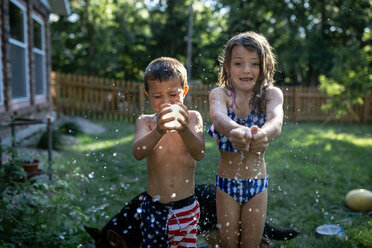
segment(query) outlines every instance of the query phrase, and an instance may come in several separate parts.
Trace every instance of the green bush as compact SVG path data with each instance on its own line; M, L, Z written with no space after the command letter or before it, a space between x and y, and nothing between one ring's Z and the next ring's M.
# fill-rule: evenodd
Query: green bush
M60 129L56 129L52 131L52 148L56 150L58 150L62 145L62 132ZM47 149L48 147L48 133L49 132L45 131L40 138L38 143L37 146L38 148Z
M81 240L76 240L76 237L85 235L82 226L76 224L83 220L89 220L90 218L84 214L80 208L70 203L76 199L73 191L77 188L76 179L69 182L60 179L50 180L46 177L36 177L30 180L26 180L22 181L14 180L10 182L11 178L6 178L4 171L9 169L7 164L1 171L0 184L2 186L0 190L0 247L76 247L76 243L81 242Z
M82 133L82 129L81 128L77 123L73 122L65 122L65 123L61 125L59 129L60 129L63 134L71 135L73 136L77 136L77 135Z

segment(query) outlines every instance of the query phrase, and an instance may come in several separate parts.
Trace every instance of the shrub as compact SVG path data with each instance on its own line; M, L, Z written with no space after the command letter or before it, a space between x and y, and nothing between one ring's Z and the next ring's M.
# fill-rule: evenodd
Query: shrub
M62 145L62 132L60 129L56 129L52 131L52 148L56 150L58 150ZM46 130L41 136L37 145L38 148L47 149L48 147L48 133Z
M82 129L81 128L77 123L73 122L65 122L65 123L61 125L59 129L60 129L63 134L71 135L73 136L77 136L77 135L82 133Z
M76 247L76 243L82 242L81 238L85 233L82 227L79 223L83 220L88 220L91 218L84 214L80 208L71 203L76 199L74 192L77 186L76 179L69 182L60 179L50 180L46 177L36 177L30 180L20 181L7 178L3 168L1 170L0 185L3 185L0 189L0 247ZM8 164L6 170L10 169L14 172L17 168L13 165ZM8 165L14 167L8 168Z

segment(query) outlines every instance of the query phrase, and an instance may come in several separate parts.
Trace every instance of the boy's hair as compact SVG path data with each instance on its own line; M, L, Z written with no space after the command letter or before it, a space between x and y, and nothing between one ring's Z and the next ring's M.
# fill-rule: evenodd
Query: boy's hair
M158 81L160 82L177 79L179 80L183 89L184 89L187 84L187 73L186 69L183 64L178 61L178 60L174 58L165 57L161 57L152 61L147 67L145 71L144 77L145 89L148 93L149 89L148 80L154 81Z
M263 35L251 31L238 34L231 38L227 43L223 52L220 56L219 59L221 65L219 77L219 86L222 86L230 90L233 90L229 73L228 75L227 68L230 68L232 51L234 46L239 45L244 47L249 50L257 53L259 57L260 75L259 73L258 79L253 89L253 97L251 98L250 105L253 107L257 107L260 112L263 112L265 103L266 91L274 82L274 75L275 71L276 59L274 53L272 52L272 48L267 40Z

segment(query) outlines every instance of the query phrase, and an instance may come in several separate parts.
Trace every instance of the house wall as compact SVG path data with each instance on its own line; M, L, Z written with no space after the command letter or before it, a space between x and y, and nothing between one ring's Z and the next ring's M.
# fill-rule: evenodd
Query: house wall
M11 44L9 43L10 33L9 6L10 0L1 0L0 7L0 29L2 74L3 88L2 86L4 102L2 106L0 106L0 122L4 124L15 118L25 118L44 119L50 116L53 107L50 89L51 56L50 41L50 27L48 22L50 11L38 0L15 0L26 9L26 15L27 23L26 27L27 37L27 56L28 62L26 66L28 67L28 79L29 99L25 101L15 102L12 101L12 86L11 65L10 61L11 55ZM46 77L46 93L45 97L35 97L35 82L34 78L35 70L33 67L34 58L33 53L33 16L36 17L43 22L44 32L45 59ZM9 135L10 130L5 125L0 126L2 138Z

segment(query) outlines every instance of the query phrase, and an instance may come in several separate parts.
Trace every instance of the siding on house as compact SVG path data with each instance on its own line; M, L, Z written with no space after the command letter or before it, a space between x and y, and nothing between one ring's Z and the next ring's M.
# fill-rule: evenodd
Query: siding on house
M44 119L51 116L53 108L51 94L51 88L50 84L51 80L51 50L49 17L50 13L62 13L69 14L68 0L54 0L52 5L46 0L1 0L0 5L0 47L1 63L0 86L1 93L0 108L0 122L4 124L16 118L21 118ZM25 15L26 21L24 37L25 41L19 43L20 50L24 49L26 65L25 80L19 80L16 87L12 90L12 86L16 79L11 76L16 75L18 69L12 68L12 50L18 50L18 40L10 36L15 34L11 33L10 6L15 6ZM34 22L40 29L38 40L42 46L41 47L34 47ZM17 94L19 88L24 93L23 82L26 81L26 95L17 99L12 96L12 92ZM2 125L1 127L1 137L9 136L9 129ZM13 62L22 61L21 57L17 57ZM19 73L24 73L21 68ZM23 49L21 45L25 46Z

